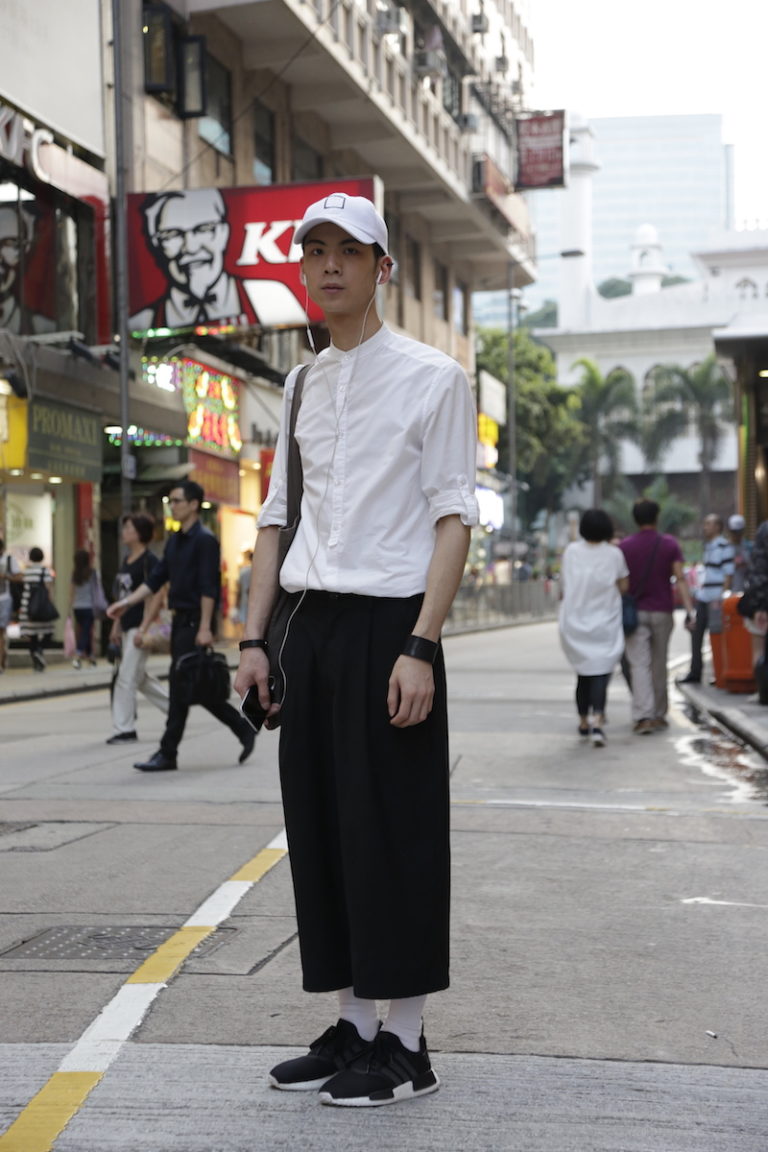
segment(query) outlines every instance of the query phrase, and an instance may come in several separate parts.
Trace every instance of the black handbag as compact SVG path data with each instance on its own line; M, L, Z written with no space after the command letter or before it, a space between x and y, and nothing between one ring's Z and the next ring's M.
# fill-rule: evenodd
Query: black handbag
M287 470L287 525L279 529L278 540L277 569L278 575L295 536L300 521L303 484L303 472L299 448L295 433L298 414L301 403L305 378L310 366L305 366L299 372L293 392L289 423ZM290 620L296 605L297 596L279 587L266 632L270 670L270 689L273 702L282 705L285 694L285 676L282 664L282 653ZM280 726L281 720L279 711L266 722L266 728L273 729Z
M52 623L59 618L60 613L52 601L45 583L45 571L41 570L39 581L31 588L27 608L27 619L33 623Z
M229 699L231 688L230 674L226 656L208 647L198 647L177 659L174 666L174 674L179 695L189 706L196 704L224 703Z
M647 563L637 590L634 594L629 593L622 595L622 616L623 630L626 637L635 632L639 625L638 602L642 595L661 540L661 535L657 533L657 539L650 557Z

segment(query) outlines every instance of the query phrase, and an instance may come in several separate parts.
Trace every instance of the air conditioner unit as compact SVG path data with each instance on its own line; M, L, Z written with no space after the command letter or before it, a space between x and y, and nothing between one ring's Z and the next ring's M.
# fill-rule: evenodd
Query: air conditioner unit
M477 13L472 15L471 29L473 34L484 34L488 32L489 26L487 16L483 13Z
M457 121L460 130L469 134L476 134L479 130L479 117L475 114L462 114L458 116Z
M447 62L444 52L437 50L416 50L413 57L413 69L417 76L424 77L441 77L447 74Z
M504 56L500 56L496 58L495 65L496 71L501 72L507 72L509 68L509 61L508 57Z
M386 9L376 12L376 29L379 35L406 35L408 30L407 15L406 10L402 7L392 5Z

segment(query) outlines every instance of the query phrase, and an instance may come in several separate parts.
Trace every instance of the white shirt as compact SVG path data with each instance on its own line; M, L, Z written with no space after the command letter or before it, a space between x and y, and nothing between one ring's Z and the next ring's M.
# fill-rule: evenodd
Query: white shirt
M466 526L478 524L478 507L474 492L476 417L467 378L458 364L443 353L382 327L374 336L348 353L332 346L322 352L306 376L296 430L303 465L303 493L300 525L280 573L280 584L292 593L307 588L374 596L407 597L424 591L435 538L434 525L444 516L456 514ZM259 517L258 526L286 525L286 437L297 368L286 381L282 420L268 496Z
M568 545L563 555L562 566L563 592L559 622L561 644L566 656L576 672L581 675L599 675L610 673L621 656L624 646L621 597L616 581L629 575L624 553L617 547L607 542L593 544L581 539Z

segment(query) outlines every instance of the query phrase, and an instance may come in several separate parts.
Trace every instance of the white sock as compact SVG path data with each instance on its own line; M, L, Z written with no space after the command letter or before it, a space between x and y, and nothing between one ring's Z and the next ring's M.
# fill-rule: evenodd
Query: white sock
M375 1000L356 997L351 986L338 991L339 1017L353 1024L364 1041L372 1041L378 1033L379 1027L379 1022Z
M394 999L390 1001L389 1009L386 1020L382 1027L382 1031L387 1031L396 1034L403 1045L411 1051L415 1052L419 1051L422 1031L422 1019L427 996L423 995L408 998Z

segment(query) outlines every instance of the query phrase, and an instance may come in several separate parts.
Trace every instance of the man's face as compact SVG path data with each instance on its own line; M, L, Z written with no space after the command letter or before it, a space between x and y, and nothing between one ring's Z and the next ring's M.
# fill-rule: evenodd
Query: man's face
M158 216L154 241L166 265L168 275L175 285L190 293L196 299L203 299L222 274L226 249L229 237L229 224L220 218L220 210L211 200L197 196L172 198L163 207Z
M174 519L183 524L191 517L195 515L198 509L198 505L197 501L188 501L185 496L184 489L180 487L172 490L169 495L169 502L171 513Z
M719 534L720 526L718 519L713 515L708 515L703 522L703 532L705 539L709 540L713 539Z
M338 316L355 315L362 316L375 294L379 268L374 256L372 245L363 243L351 237L338 225L331 223L322 223L313 227L304 241L301 263L309 297L322 308L325 314Z
M15 209L6 207L0 209L0 276L6 281L11 278L15 277L20 258L23 245L23 237L20 233L18 216Z

